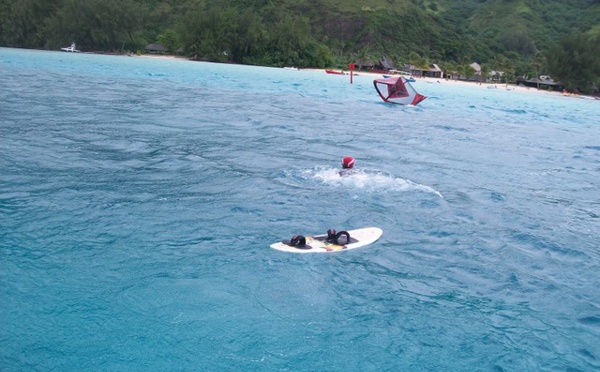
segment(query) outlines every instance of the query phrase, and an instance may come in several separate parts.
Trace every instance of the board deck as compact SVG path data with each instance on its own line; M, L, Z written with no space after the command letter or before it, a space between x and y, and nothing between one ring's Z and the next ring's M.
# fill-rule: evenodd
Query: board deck
M343 245L334 244L326 241L327 235L305 236L307 247L305 248L297 248L281 242L271 244L270 247L274 249L287 252L302 253L329 253L355 249L374 243L376 241L382 236L383 230L376 227L367 227L353 230L348 230L351 240L349 244Z

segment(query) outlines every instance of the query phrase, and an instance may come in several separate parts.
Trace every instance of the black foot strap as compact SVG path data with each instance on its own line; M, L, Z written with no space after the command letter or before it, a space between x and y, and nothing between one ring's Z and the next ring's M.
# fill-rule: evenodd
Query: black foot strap
M306 244L306 239L303 235L299 235L297 234L292 237L290 241L286 240L282 241L282 243L299 249L309 249L313 248L311 246Z
M337 232L334 229L330 228L327 232L327 241L336 244L342 245L350 243L350 235L347 231L343 231ZM343 235L345 238L340 243L340 239Z

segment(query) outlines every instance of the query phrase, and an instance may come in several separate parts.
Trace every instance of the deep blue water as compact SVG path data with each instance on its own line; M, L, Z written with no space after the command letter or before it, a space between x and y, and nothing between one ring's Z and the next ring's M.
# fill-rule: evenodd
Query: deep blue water
M429 98L415 108L383 104L372 87L372 77L358 76L350 86L348 77L303 71L146 58L0 49L0 371L159 371L163 370L266 371L592 371L600 368L600 101L529 92L416 81L415 88ZM366 248L333 254L289 254L270 249L268 244L296 234L324 233L328 228L349 229L375 225L385 230L381 240ZM342 156L354 155L359 173L351 177L337 177Z

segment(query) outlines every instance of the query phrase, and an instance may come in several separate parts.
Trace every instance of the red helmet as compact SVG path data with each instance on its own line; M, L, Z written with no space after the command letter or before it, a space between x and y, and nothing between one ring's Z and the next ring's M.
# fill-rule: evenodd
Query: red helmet
M354 164L355 164L355 160L353 157L349 156L345 157L344 157L342 161L342 167L345 168L353 168Z

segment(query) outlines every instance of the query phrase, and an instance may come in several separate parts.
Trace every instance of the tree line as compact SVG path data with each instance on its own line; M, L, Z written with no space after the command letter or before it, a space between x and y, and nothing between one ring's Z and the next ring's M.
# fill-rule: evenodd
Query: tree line
M119 51L143 51L147 43L159 41L171 52L181 49L184 54L199 60L221 61L272 66L327 67L335 64L330 48L315 37L312 26L306 16L291 14L267 17L250 8L226 7L218 4L204 6L192 2L184 3L175 15L171 4L158 2L155 7L151 7L151 2L142 3L132 0L9 0L0 4L0 45L14 47L56 49L74 40L80 50L112 52Z
M468 66L477 60L485 71L503 71L505 79L513 81L519 76L536 76L547 74L560 81L567 89L590 93L600 85L600 36L589 31L577 30L555 40L544 48L537 48L531 36L516 29L494 31L484 30L478 35L470 29L464 13L476 14L476 2L468 1L443 13L438 12L436 2L409 0L398 2L411 7L409 12L388 8L372 9L364 6L358 13L341 13L326 0L251 0L244 2L224 0L6 0L0 3L0 45L14 47L56 49L75 40L80 50L107 52L142 52L149 42L159 42L172 53L179 52L194 59L270 66L325 67L344 67L357 60L376 61L383 55L399 64L406 62L421 68L436 63L444 70L468 76L473 73ZM497 4L506 7L507 2Z

